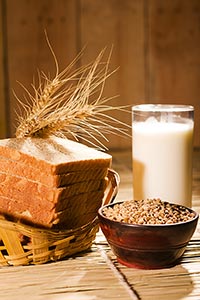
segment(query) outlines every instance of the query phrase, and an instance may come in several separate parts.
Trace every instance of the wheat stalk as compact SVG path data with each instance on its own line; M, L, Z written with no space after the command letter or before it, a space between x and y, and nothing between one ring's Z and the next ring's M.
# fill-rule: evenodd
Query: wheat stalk
M77 140L81 139L101 148L106 148L100 140L107 140L106 135L111 133L118 134L127 135L126 129L127 125L109 116L107 112L115 109L120 110L125 110L125 107L114 107L107 104L110 99L106 99L102 97L103 92L106 79L112 75L117 70L109 72L108 68L110 61L112 51L110 51L108 59L104 63L102 60L106 49L101 51L95 60L87 65L73 70L73 69L82 54L81 52L68 67L61 72L59 70L57 60L49 42L47 38L47 40L54 58L56 66L56 72L55 76L52 80L42 72L38 72L38 88L34 83L32 86L34 92L33 95L22 85L28 97L29 103L31 100L31 105L27 105L17 98L20 105L24 110L24 114L18 115L19 124L16 130L16 138L33 137L38 137L45 138L53 135L76 139ZM96 100L91 100L92 96Z

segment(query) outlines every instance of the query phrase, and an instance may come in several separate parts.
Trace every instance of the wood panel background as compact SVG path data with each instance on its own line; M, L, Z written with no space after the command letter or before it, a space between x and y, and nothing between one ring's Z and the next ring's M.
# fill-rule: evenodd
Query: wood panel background
M110 103L117 106L122 105L132 105L138 103L178 103L195 105L195 146L200 146L199 132L200 128L200 37L200 0L176 0L172 1L150 0L17 0L0 0L0 63L0 137L2 138L15 135L17 102L13 94L13 89L19 98L23 99L23 91L17 81L22 83L29 89L34 77L37 77L37 69L43 70L53 76L55 71L55 65L45 39L44 30L47 30L49 38L56 54L61 70L85 47L85 52L79 64L85 64L89 61L93 60L105 46L109 49L113 46L111 65L112 69L120 68L107 82L104 95L108 96L120 95ZM110 134L108 148L126 148L131 147L131 139L125 139ZM113 115L126 123L131 124L131 115L119 113Z

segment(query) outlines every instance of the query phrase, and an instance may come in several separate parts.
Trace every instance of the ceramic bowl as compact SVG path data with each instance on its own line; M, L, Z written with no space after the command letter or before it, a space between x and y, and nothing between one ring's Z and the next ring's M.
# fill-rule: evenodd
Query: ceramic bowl
M111 207L118 203L111 203L113 204L106 205L100 208L98 212L98 217L100 222L100 226L113 252L117 256L118 262L125 265L128 267L133 267L147 269L154 269L170 267L178 263L184 252L196 228L198 220L198 213L189 208L190 211L194 212L195 216L192 220L184 222L171 224L149 225L130 224L122 222L114 221L106 217L103 213L105 207Z

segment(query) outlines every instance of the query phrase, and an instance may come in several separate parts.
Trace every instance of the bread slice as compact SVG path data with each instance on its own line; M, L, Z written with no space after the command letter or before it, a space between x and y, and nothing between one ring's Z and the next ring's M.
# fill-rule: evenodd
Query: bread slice
M55 137L49 138L16 138L4 139L0 140L0 156L10 159L16 162L20 162L37 169L45 174L49 174L53 175L58 174L65 174L69 172L79 171L83 172L92 168L106 168L110 167L111 163L112 157L108 154L86 146L80 143L75 142L67 139Z
M58 188L50 188L42 184L38 183L34 181L28 180L26 178L4 174L0 173L0 194L13 199L20 200L26 202L34 202L34 198L40 198L42 202L43 198L44 199L51 202L57 203L63 199L80 193L84 193L96 190L104 190L106 186L106 179L96 180L97 179L82 182L74 183L73 184Z
M65 174L53 175L46 173L41 172L41 170L32 167L24 163L17 162L13 160L0 156L0 177L8 175L12 175L22 177L45 185L49 187L60 187L74 183L87 181L92 179L99 180L104 179L107 174L107 168L95 168L95 166L89 169L84 171L84 172L80 170L75 172L69 172Z
M0 211L12 221L19 220L35 226L40 226L50 228L68 229L81 226L92 221L97 214L98 209L101 205L104 193L101 189L100 191L94 191L92 192L79 194L68 198L63 201L63 206L56 207L54 203L47 201L40 201L36 198L34 203L20 202L5 196L0 196Z

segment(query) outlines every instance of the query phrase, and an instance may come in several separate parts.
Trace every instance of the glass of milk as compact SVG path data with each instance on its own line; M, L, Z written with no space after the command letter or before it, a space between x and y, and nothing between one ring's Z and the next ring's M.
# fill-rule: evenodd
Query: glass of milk
M194 113L194 106L184 105L150 104L140 104L132 107L132 147L133 169L133 187L134 199L159 198L162 200L183 205L188 207L192 207L192 167L193 145Z

